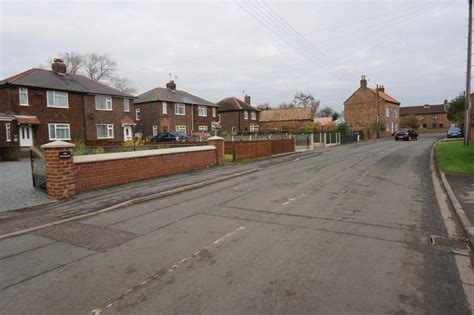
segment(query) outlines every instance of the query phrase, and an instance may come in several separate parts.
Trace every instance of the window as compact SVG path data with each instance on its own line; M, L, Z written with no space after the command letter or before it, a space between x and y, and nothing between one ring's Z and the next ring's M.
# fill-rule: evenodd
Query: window
M156 136L158 133L158 127L157 125L153 125L152 128L152 132L153 136Z
M208 126L198 126L198 130L201 131L208 131Z
M176 131L179 132L186 132L186 125L176 125L175 128Z
M388 123L386 123L386 129L384 130L389 131L390 131L390 124Z
M390 109L388 108L386 108L386 117L390 117Z
M47 91L47 106L50 107L65 108L69 108L68 101L68 94L67 92L53 91Z
M54 123L52 124L48 124L49 134L49 139L52 140L70 140L70 125L68 124L60 124Z
M394 117L397 118L398 118L398 111L396 110L394 110Z
M205 117L207 117L207 107L205 106L198 106L198 116Z
M250 132L258 132L259 130L259 126L255 124L251 124L250 127Z
M167 113L167 104L168 103L164 102L162 104L162 114L166 115Z
M140 110L141 109L137 108L135 110L135 120L138 121L140 120Z
M185 115L185 105L183 104L177 104L179 103L175 104L175 115Z
M107 139L114 138L114 135L113 124L98 124L96 125L97 133L97 138L100 139Z
M11 142L11 127L10 123L6 123L5 125L6 131L6 142Z
M129 112L130 110L129 99L126 98L123 100L124 104L124 112Z
M26 88L19 88L19 99L20 105L24 106L28 106L29 105L28 100L28 89Z
M432 119L437 119L438 117L438 115L437 114L433 114L432 117Z
M96 110L106 110L111 111L112 109L112 97L110 96L95 95L95 100Z
M247 121L248 117L248 111L244 111L244 119L246 119Z
M214 107L212 107L212 117L216 118L215 117L217 116L216 112L216 108Z
M256 112L255 111L251 111L251 120L256 120Z

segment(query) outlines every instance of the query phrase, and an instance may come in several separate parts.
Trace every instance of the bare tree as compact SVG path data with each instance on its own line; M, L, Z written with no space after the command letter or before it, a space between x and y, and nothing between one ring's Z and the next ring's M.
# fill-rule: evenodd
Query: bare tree
M282 103L277 107L280 109L295 108L295 104L291 103L284 102Z
M85 74L91 79L97 81L105 80L113 78L115 73L117 69L117 63L105 55L100 55L96 53L91 53L86 55L85 54L84 62L84 66Z
M263 110L267 110L271 109L271 107L269 103L262 103L264 104L260 104L256 106L256 108L263 111Z
M128 78L122 77L114 77L110 79L112 86L126 93L132 94L136 93L136 90L132 83Z
M297 107L311 107L316 112L319 107L319 100L315 99L313 95L309 93L307 94L300 92L296 92L293 99L293 104Z
M318 115L321 117L329 117L333 115L334 114L334 110L331 107L327 106L323 108L318 112Z
M60 57L66 65L67 67L67 73L74 74L79 74L84 64L85 60L84 61L84 56L78 53L72 52L65 52L67 53L62 53L61 52Z

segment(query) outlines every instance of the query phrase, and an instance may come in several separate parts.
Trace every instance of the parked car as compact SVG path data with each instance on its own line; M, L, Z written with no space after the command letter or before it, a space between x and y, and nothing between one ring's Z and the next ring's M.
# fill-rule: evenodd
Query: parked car
M184 142L188 140L188 138L184 132L177 132L171 131L173 132L164 132L160 133L152 138L151 141L158 142Z
M460 138L464 137L463 130L461 128L457 127L451 127L447 132L447 138Z
M195 132L190 136L189 141L197 142L206 141L207 139L207 138L211 137L211 134L208 132Z
M414 140L418 140L418 135L416 131L412 129L406 128L401 128L396 132L394 137L396 141L401 140L407 141Z

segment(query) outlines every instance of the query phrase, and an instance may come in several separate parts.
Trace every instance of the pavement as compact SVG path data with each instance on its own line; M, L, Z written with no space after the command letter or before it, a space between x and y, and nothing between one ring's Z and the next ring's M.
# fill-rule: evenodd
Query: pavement
M44 204L49 202L47 195L43 192L36 190L32 185L31 165L29 160L22 160L18 161L8 161L0 162L0 188L0 213L11 210L30 207Z
M446 174L446 177L455 195L462 207L462 208L472 223L474 221L474 175L462 175Z
M339 146L306 158L268 166L255 172L181 193L129 206L0 241L0 308L4 314L145 314L168 313L237 314L392 313L467 314L471 312L473 294L467 294L466 287L474 288L474 280L462 278L466 268L472 273L472 254L466 246L462 228L445 226L434 188L430 166L431 147L439 137L427 135L413 142L371 141L361 145Z

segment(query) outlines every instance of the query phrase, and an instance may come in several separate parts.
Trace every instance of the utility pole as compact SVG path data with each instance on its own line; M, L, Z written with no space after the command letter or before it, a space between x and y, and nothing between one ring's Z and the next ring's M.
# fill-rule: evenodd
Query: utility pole
M376 121L377 135L378 140L380 137L380 114L379 97L379 87L377 83L376 87L376 91L377 105L377 117Z
M468 26L468 37L467 60L466 84L465 106L465 110L464 131L464 145L467 146L469 145L470 129L470 122L471 100L470 96L471 92L471 67L472 33L472 0L469 0L469 12L468 17L469 15Z

